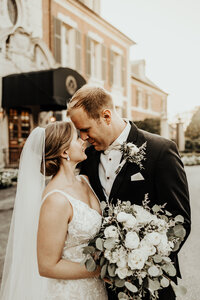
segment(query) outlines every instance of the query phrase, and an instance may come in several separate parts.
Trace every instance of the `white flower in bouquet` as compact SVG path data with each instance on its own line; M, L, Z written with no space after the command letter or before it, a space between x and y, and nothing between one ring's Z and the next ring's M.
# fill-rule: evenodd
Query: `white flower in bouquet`
M125 243L125 247L129 249L134 249L138 248L140 241L140 240L137 233L135 232L129 232L126 234Z
M156 249L155 246L150 243L144 238L140 241L140 248L143 252L147 260L149 258L147 257L154 255L156 253Z
M117 262L119 259L119 252L117 251L113 251L109 260L111 264L112 263L117 263Z
M127 262L125 258L125 257L123 257L119 258L119 259L116 264L118 264L116 265L120 268L124 268L127 264Z
M163 255L168 255L169 252L172 251L173 245L173 243L168 241L167 235L166 234L162 234L161 236L161 240L157 247L159 253Z
M110 250L106 249L104 253L104 257L110 261L112 256L112 254Z
M145 237L145 241L146 240L151 244L154 246L156 246L161 242L162 236L160 233L156 232L149 232L151 233L147 233Z
M117 291L117 287L121 289L118 295L119 299L143 299L148 291L151 299L158 299L158 288L161 289L171 284L176 294L177 286L173 287L173 283L169 276L176 276L176 270L169 256L172 251L177 249L179 245L185 236L185 230L183 226L184 220L182 216L173 217L171 213L165 210L165 205L154 205L152 208L148 206L148 196L145 196L142 206L136 205L132 205L130 201L118 201L116 205L108 203L104 205L104 210L102 226L99 233L91 241L85 249L86 258L85 263L86 267L89 271L93 271L97 265L101 265L101 278L107 278L112 283L111 288ZM130 149L126 149L124 144L124 149L127 150L126 155L128 161L133 158L128 156ZM139 157L137 157L138 161L140 162Z
M118 229L114 226L113 225L106 227L106 229L104 230L104 234L106 238L116 238L116 240L119 236Z
M117 274L119 278L122 279L126 278L129 274L129 271L127 267L123 267L121 268L117 268L115 272L116 276Z
M128 216L127 220L124 222L124 226L128 228L132 228L136 225L137 221L135 217L131 214L127 214Z
M143 224L150 223L150 222L155 220L156 218L157 220L157 217L146 210L141 206L137 205L134 205L133 207L136 213L136 219L138 223Z
M155 277L159 276L160 272L159 268L157 266L153 265L154 266L151 266L148 270L149 275L153 277Z
M119 212L117 215L117 221L121 223L127 221L128 219L128 214L124 212Z
M146 260L144 255L143 251L140 250L142 249L137 249L133 250L129 253L128 258L128 263L129 267L133 270L139 270L143 268Z

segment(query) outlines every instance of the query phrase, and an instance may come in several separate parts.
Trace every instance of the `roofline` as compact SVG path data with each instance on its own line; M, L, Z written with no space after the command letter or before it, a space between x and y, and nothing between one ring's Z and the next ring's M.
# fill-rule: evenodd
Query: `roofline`
M145 81L138 78L131 74L131 78L132 78L136 80L149 86L163 93L168 96L169 94L165 92L157 87L155 87L155 86L150 84Z
M83 7L88 10L92 13L97 17L100 19L115 30L119 32L124 37L133 45L138 44L122 32L117 28L102 17L97 13L91 9L86 5L78 0L72 0L74 1Z

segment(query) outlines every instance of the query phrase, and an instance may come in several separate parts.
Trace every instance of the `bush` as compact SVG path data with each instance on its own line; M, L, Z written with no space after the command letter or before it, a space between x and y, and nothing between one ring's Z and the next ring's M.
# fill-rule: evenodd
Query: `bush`
M17 181L18 172L17 168L16 170L12 169L14 170L4 170L0 171L0 189L9 187L13 185L13 183Z
M193 152L200 153L200 138L198 139L193 139L195 140L187 138L185 142L185 152L187 153L189 152Z
M156 134L160 134L160 119L154 118L148 118L142 121L135 121L134 124L139 128L146 131Z
M200 156L194 154L192 155L183 155L181 158L183 162L184 165L189 166L200 165Z

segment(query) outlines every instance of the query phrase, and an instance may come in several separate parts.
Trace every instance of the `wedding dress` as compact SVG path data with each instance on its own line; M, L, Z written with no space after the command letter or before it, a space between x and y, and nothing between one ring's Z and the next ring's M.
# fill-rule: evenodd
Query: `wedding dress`
M43 198L43 202L51 194L56 193L54 192L60 193L65 196L67 200L71 203L73 210L73 217L68 226L68 230L62 254L62 259L64 259L79 263L81 263L84 258L83 249L88 243L88 241L96 235L100 229L102 216L95 210L91 208L84 202L71 196L63 191L55 189L46 194L47 195ZM47 279L47 292L44 300L104 300L108 299L104 283L101 279L95 278L87 278L85 279L69 280ZM89 184L85 178L82 175L81 177Z

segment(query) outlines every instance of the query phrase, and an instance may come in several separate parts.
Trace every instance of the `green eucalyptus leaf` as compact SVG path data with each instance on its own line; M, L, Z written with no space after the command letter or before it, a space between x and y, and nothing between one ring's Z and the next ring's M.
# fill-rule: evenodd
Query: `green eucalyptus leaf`
M173 264L171 263L166 263L168 264L163 264L165 265L161 266L164 271L170 276L174 277L176 274L176 270Z
M156 279L153 280L149 278L148 281L148 289L153 292L159 290L160 288L160 282Z
M165 215L161 215L160 218L167 222L169 221L168 217Z
M104 250L103 245L103 240L101 238L97 238L96 243L96 247L98 250L103 251Z
M165 210L165 214L168 216L172 216L172 215L169 211Z
M178 223L184 223L184 217L181 215L177 215L174 220L175 220L176 223L180 222Z
M115 277L116 274L115 273L116 268L115 264L109 264L108 267L108 272L109 276L114 277Z
M84 247L83 253L86 254L90 254L95 252L95 248L92 246L88 246Z
M177 241L175 244L173 250L172 248L172 252L174 252L178 250L180 246L181 242L182 241Z
M106 275L107 269L107 262L106 264L102 266L101 271L101 276L100 274L102 280Z
M104 244L104 248L109 249L107 250L111 250L115 245L115 243L116 239L114 238L109 238L105 240Z
M186 231L184 227L182 226L184 225L179 224L177 225L175 225L174 229L173 227L174 234L175 236L180 238L183 239L184 239L185 235L186 235Z
M96 264L93 258L89 258L86 262L85 265L88 271L93 272L96 268Z
M138 288L134 285L131 283L127 281L125 283L125 287L130 291L134 293L136 293L138 290Z
M125 280L117 278L114 283L115 283L115 286L118 287L123 287L125 283Z
M153 259L155 263L159 263L163 260L162 259L161 255L157 254L158 255L154 255L153 258Z
M165 277L163 277L160 282L161 286L165 288L169 286L170 281Z
M103 266L106 259L104 258L106 257L101 257L100 262L100 266L102 267Z
M160 211L161 209L161 207L159 205L155 204L152 208L153 212L156 213Z
M121 292L119 293L118 294L118 298L119 300L122 299L127 299L128 300L129 298L125 293Z

